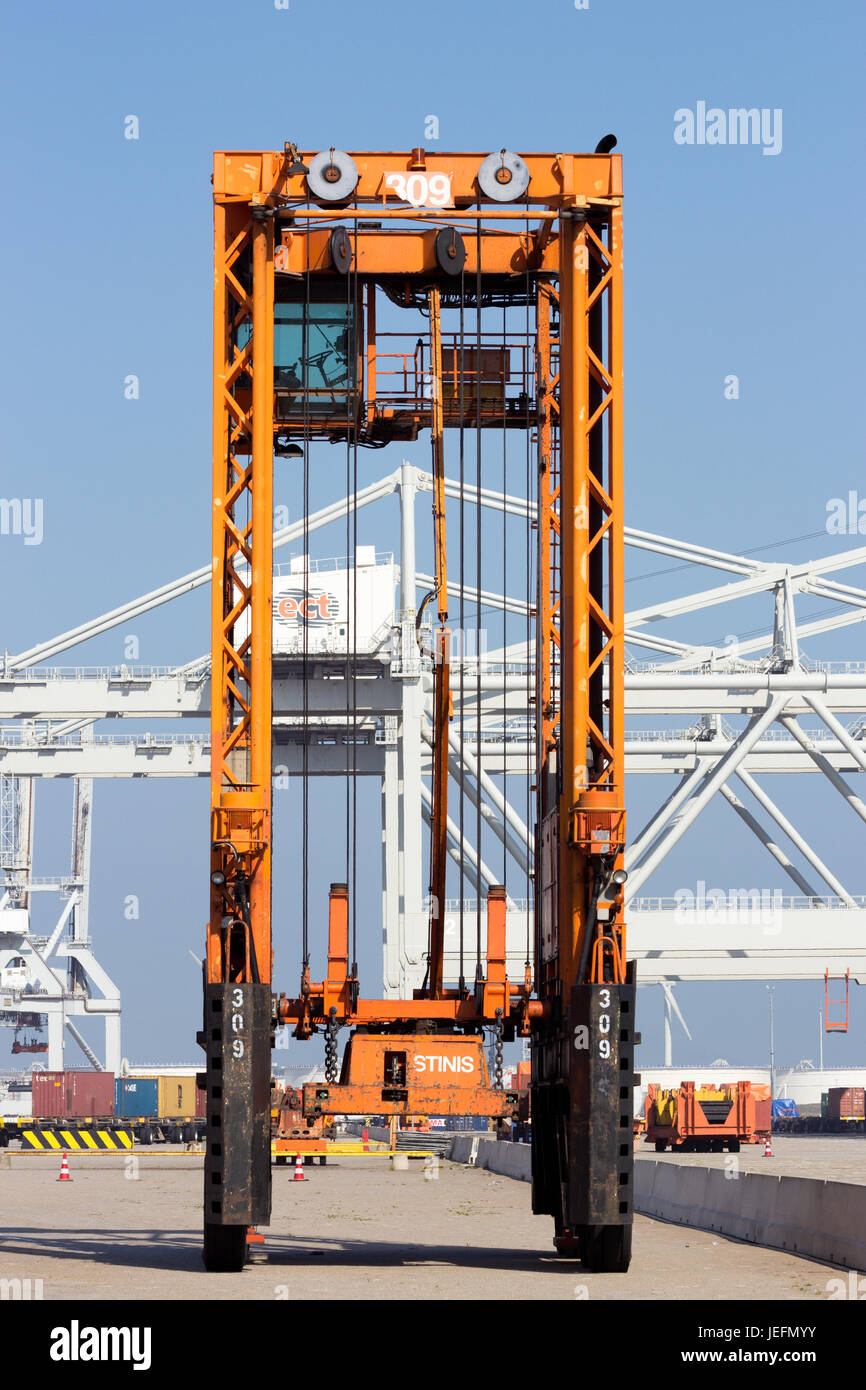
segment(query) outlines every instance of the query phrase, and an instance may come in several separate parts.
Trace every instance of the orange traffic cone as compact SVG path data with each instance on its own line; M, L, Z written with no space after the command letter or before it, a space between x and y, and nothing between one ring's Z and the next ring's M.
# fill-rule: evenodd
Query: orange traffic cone
M61 1169L58 1181L61 1182L70 1182L72 1180L68 1165L67 1156L65 1151L62 1156Z
M306 1181L303 1169L303 1163L300 1152L296 1156L296 1160L293 1178L293 1182L301 1182Z
M774 1156L772 1150L770 1137L768 1134L765 1141L765 1145L763 1157L766 1158L771 1158Z

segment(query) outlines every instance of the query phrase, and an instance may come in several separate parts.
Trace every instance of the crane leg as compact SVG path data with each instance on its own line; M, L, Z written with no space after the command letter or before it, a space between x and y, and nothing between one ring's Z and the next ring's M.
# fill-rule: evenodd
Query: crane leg
M206 1086L207 1103L204 1209L204 1264L209 1271L237 1271L245 1264L247 1227L269 1223L271 1203L270 1135L271 1008L270 987L266 984L209 984L205 986L205 1045L207 1057Z
M625 985L587 984L573 987L568 1008L535 1043L536 1077L533 1087L532 1155L533 1211L554 1216L556 1247L562 1256L581 1259L587 1269L606 1272L626 1272L630 1262L633 1212L633 1137L632 1132L635 987L633 977Z

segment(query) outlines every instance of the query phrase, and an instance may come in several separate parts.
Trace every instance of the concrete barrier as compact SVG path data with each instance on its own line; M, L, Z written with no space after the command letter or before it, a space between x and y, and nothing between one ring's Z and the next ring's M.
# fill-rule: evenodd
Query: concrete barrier
M455 1137L447 1154L451 1161L481 1168L527 1182L531 1180L531 1145L504 1141L491 1140L476 1134L469 1133Z
M635 1208L637 1212L855 1269L866 1270L866 1186L818 1179L745 1172L734 1173L722 1168L708 1168L640 1158L635 1162Z
M740 1172L734 1178L728 1170L639 1158L635 1162L634 1195L636 1212L862 1271L866 1269L866 1186L818 1179ZM531 1181L531 1146L465 1134L454 1138L448 1156L452 1161L481 1168L523 1181Z

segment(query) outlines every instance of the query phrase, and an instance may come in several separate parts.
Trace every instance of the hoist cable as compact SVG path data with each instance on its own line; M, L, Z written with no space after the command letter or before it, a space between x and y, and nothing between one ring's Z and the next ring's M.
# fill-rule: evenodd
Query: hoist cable
M502 334L503 338L502 369L502 464L503 478L502 487L503 497L508 496L507 475L507 460L508 446L507 441L506 364L509 360L507 325L507 306L503 300L502 311ZM502 690L503 706L507 722L507 663L508 613L507 603L503 602L502 619L502 675L503 685ZM507 593L508 576L507 561L508 519L506 508L502 507L502 593L504 601ZM502 886L507 888L507 826L503 815L503 833L502 856L503 861ZM505 771L505 754L503 749L503 792L507 791L507 777ZM481 654L479 650L478 657L480 662Z
M475 392L476 418L476 465L477 483L476 508L477 586L476 657L476 828L477 880L478 884L476 902L476 980L481 973L481 903L483 884L481 869L482 857L481 824L481 797L480 776L482 764L481 733L481 692L480 653L482 612L481 608L482 582L482 437L480 373L481 369L482 325L481 289L482 279L481 271L482 253L481 219L479 218L476 230L476 333Z
M460 534L459 587L460 659L459 671L460 697L459 729L461 756L459 763L459 821L460 843L459 908L459 990L462 997L465 986L464 961L464 923L465 843L464 833L465 805L465 768L463 756L464 730L465 661L466 657L465 624L465 500L464 493L465 471L465 423L464 419L465 397L464 311L465 271L461 267L460 278L459 338L459 375L458 398L459 426L459 530Z
M302 970L307 970L309 963L309 754L308 625L303 608L302 613L302 779ZM306 232L306 260L304 313L302 330L303 452L302 502L303 514L303 563L306 568L304 579L308 598L310 577L309 542L309 478L310 426L307 358L309 353L310 289L310 225L308 221Z
M353 609L352 628L353 632L352 697L353 719L352 754L352 894L351 898L352 924L352 973L354 978L357 967L357 747L358 743L357 714L358 703L357 695L358 613L357 595L358 585L358 428L356 419L352 434L353 490L352 494L353 554ZM357 264L358 258L357 196L353 224L353 253L349 279L355 278L352 289L351 328L348 338L350 361L358 362L357 346L359 295ZM347 399L351 399L351 392L347 388ZM347 387L352 384L349 376ZM375 286L370 287L375 295Z
M531 378L528 368L532 320L530 306L531 279L529 262L530 236L529 206L527 198L525 231L526 239L526 295L524 342L524 354L522 362L522 383L526 401L526 415L524 424L525 446L525 482L527 505L525 522L526 674L526 706L529 714L535 709L536 725L540 715L537 697L534 707L531 700L532 682L530 655L532 634L532 532L531 519L533 496L531 460L531 423L533 416L533 404L529 385L534 377L535 391L535 406L534 411L536 438L539 430L537 366ZM536 738L527 740L525 787L525 823L528 828L533 824L531 800L533 749L538 747L537 727ZM530 921L534 905L535 885L532 869L526 869L526 967L530 965L531 938ZM532 363L537 365L538 331L538 309L540 298L536 288L535 301L535 352ZM536 624L541 624L541 614L536 596ZM539 517L538 503L536 498L535 516ZM532 719L527 722L532 733ZM533 866L537 874L537 864L533 859Z

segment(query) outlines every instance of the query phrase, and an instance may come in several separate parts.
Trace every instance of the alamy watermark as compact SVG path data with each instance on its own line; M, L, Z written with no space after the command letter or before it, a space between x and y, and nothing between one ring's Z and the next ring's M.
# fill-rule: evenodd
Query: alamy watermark
M724 925L759 926L766 931L776 935L781 929L779 914L783 904L783 895L780 890L750 888L708 889L704 880L698 880L694 891L689 888L678 889L674 895L675 907L674 917L676 922L703 925Z
M708 107L705 101L699 100L694 110L680 107L674 114L674 142L680 145L761 145L763 155L777 156L782 150L782 108L728 108Z
M25 545L40 545L43 539L43 498L0 498L0 535L5 536L11 535L23 536Z
M866 496L861 498L857 491L852 489L848 491L846 498L830 498L826 504L826 529L828 534L834 535L866 535Z
M44 1287L42 1278L33 1279L4 1278L0 1280L0 1301L33 1301L44 1300Z

